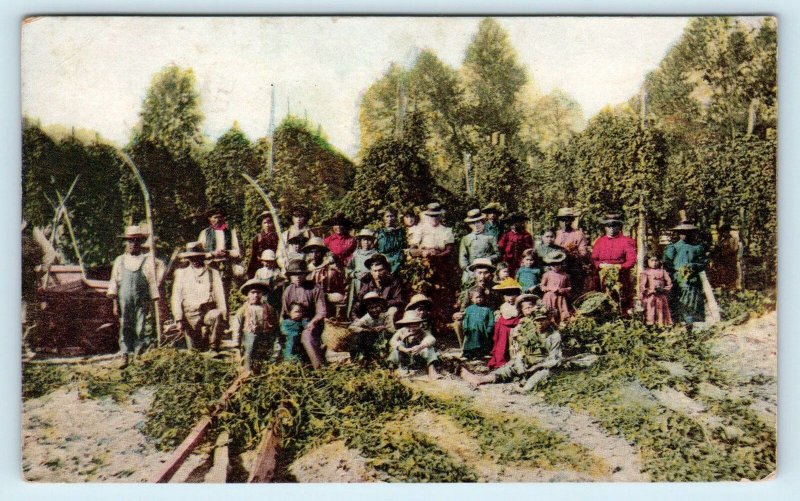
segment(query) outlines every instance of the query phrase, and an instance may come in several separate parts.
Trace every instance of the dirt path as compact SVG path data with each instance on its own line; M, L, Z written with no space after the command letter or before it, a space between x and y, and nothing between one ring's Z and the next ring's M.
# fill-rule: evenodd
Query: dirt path
M576 412L569 408L549 405L536 395L511 393L511 389L515 384L502 384L486 385L474 390L465 382L459 379L445 378L434 382L422 378L411 380L410 384L417 390L441 398L465 397L471 399L476 408L524 417L534 421L543 428L559 433L568 437L570 441L586 448L611 467L607 477L601 480L614 481L647 481L648 477L642 471L641 459L635 447L622 437L608 435L590 416Z
M146 413L152 402L152 393L144 389L137 390L128 401L118 404L107 398L101 400L81 399L78 390L66 385L40 398L25 401L23 407L22 431L23 435L23 455L22 462L24 478L29 481L62 482L138 482L147 481L161 466L170 454L158 451L139 430L143 426Z

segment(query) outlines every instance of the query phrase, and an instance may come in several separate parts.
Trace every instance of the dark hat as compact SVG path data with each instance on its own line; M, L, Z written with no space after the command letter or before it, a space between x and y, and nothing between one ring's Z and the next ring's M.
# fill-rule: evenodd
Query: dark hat
M502 212L502 208L499 203L495 202L490 202L480 211L484 214L493 213L498 214Z
M526 217L523 213L517 212L516 212L507 216L504 220L505 223L509 224L513 224L519 222L524 222L528 219Z
M310 218L310 211L306 208L302 206L296 206L291 210L291 215L295 217L305 217L306 219Z
M255 279L250 279L242 285L240 289L241 293L246 295L251 289L259 289L263 292L268 292L270 288L269 284L263 281Z
M207 217L211 217L215 215L221 215L226 218L227 214L226 209L221 205L217 204L219 205L214 205L207 210L206 215Z
M302 233L298 233L298 234L292 237L287 240L287 243L295 244L304 245L308 240L304 234Z
M352 229L353 224L350 220L346 218L342 212L337 212L331 218L327 220L324 224L328 226L344 226Z
M373 264L382 264L388 268L390 265L388 258L382 254L378 253L365 260L364 264L366 268L371 268Z
M308 271L307 265L305 261L301 259L293 259L289 261L286 267L285 274L286 276L293 275L307 275Z
M604 214L600 221L603 225L607 226L616 225L622 225L624 221L624 217L622 213L616 212L610 212Z

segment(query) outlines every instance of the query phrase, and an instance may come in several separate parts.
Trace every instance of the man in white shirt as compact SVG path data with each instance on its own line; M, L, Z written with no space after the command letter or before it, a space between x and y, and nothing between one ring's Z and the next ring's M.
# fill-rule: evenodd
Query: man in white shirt
M226 297L220 272L205 263L206 254L198 241L187 244L187 251L179 254L180 258L189 260L190 266L175 271L171 303L174 320L179 323L186 338L187 348L205 351L211 345L215 350L219 349L223 324L227 319L227 310Z
M214 206L207 213L210 224L199 235L197 240L209 255L211 259L211 266L219 271L222 277L224 289L227 296L230 291L234 277L240 277L244 275L244 267L240 264L241 253L236 229L229 227L226 218L227 214L224 208L220 206Z

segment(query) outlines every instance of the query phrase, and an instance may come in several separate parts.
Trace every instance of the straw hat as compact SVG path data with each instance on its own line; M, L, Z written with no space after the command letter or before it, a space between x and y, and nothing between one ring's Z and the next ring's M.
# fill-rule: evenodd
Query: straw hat
M386 303L386 299L381 296L381 295L374 291L371 291L366 293L362 299L362 303L365 305L372 302L377 302Z
M572 218L573 219L577 217L579 213L575 209L568 207L563 207L558 209L557 215L557 219L568 219Z
M472 209L468 211L467 216L464 220L465 223L472 223L485 220L485 218L480 209Z
M691 231L696 231L700 229L693 224L693 220L682 220L679 224L672 229L675 231L680 231L684 232Z
M490 258L477 258L467 267L468 271L474 271L479 268L483 268L491 270L492 272L496 271L496 267L493 264Z
M186 244L186 251L181 253L177 256L182 259L190 258L195 257L205 257L206 253L201 242L190 242Z
M434 305L431 299L425 295L420 293L421 294L415 294L410 300L408 304L405 308L405 310L408 310L419 304L423 303L427 303L431 307Z
M373 230L366 228L359 230L359 232L355 236L355 238L359 239L366 238L373 239L375 238L375 234Z
M499 203L495 202L490 202L480 211L484 214L492 213L499 214L502 212L502 208Z
M552 250L548 252L543 258L543 262L547 264L555 264L563 262L566 258L565 252L558 250Z
M442 215L444 211L441 205L437 202L434 202L427 204L426 210L422 213L429 216L437 216Z
M314 236L307 241L306 245L302 247L303 252L309 253L316 249L320 249L326 252L328 251L327 247L326 247L322 238Z
M518 281L514 279L509 277L510 278L506 278L494 286L493 285L492 290L500 291L517 290L522 291L522 285Z
M419 314L419 312L415 310L406 310L401 320L395 321L395 325L399 325L418 324L426 322Z
M126 226L124 234L119 237L125 240L136 240L145 239L149 236L146 230L140 226L136 225Z
M536 304L539 300L538 296L531 294L525 293L527 294L522 294L518 296L515 300L515 305L518 306L524 301L534 301Z
M263 251L259 259L259 260L263 262L270 261L276 261L276 256L274 251L270 249L268 249Z
M305 261L301 259L291 259L287 265L285 272L285 276L294 275L307 275L308 271L307 265Z
M246 295L252 289L261 289L262 292L268 292L270 287L268 283L257 279L250 279L243 284L240 288L241 293Z

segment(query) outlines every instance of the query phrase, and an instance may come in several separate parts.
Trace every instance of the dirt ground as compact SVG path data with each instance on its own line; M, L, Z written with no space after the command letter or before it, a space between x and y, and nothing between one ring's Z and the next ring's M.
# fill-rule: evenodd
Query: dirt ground
M152 392L141 388L128 400L119 404L108 398L100 400L82 399L78 388L68 385L42 397L25 401L23 407L23 477L29 481L66 482L145 482L158 470L171 454L158 451L140 432L152 400ZM486 385L476 389L450 374L441 380L431 381L425 377L412 377L406 380L414 389L441 398L465 397L483 412L516 416L559 434L591 451L606 468L590 473L563 470L555 471L496 464L481 454L479 445L448 417L426 412L414 415L411 420L450 455L469 465L483 482L572 481L647 481L637 447L622 437L608 434L593 418L567 407L549 405L538 394L521 394L514 391L514 384ZM777 411L777 312L772 312L743 324L729 328L711 344L722 367L736 378L737 385L730 396L749 397L753 402L752 407L765 422L775 427ZM339 441L324 445L295 460L289 470L299 482L378 482L387 480L383 474L370 469L366 458ZM630 389L631 397L682 412L710 426L716 425L720 418L707 412L703 403L671 389L650 391L633 382ZM202 481L204 456L192 457L176 481ZM726 396L725 390L706 383L701 388L701 395L719 399ZM680 366L669 368L680 373Z

